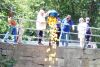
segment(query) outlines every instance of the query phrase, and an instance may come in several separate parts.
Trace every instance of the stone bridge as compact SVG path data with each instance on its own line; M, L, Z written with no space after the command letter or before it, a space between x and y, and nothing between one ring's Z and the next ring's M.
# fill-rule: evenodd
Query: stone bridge
M15 63L14 67L100 67L100 49L86 49L84 50L78 47L57 47L56 51L56 55L57 61L56 60L54 64L50 64L52 63L48 61L44 61L45 58L48 58L48 53L46 51L49 46L37 45L25 45L21 44L11 45L13 44L0 43L0 54L8 56L9 58L13 57L16 61L16 65ZM50 65L52 66L49 66Z

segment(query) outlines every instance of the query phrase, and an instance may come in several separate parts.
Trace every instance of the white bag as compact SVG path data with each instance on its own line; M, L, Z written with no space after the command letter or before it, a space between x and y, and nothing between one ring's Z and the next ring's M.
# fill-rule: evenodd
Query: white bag
M89 42L86 46L87 48L91 48L96 49L97 47L96 43L94 42Z

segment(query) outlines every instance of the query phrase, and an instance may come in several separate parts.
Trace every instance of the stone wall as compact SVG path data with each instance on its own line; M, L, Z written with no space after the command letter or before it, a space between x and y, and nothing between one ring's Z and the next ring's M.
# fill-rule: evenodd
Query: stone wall
M0 54L8 56L9 58L13 57L17 62L14 66L15 67L49 67L50 64L51 66L52 67L100 67L100 49L89 49L83 50L79 48L75 47L74 48L68 47L69 48L65 47L58 47L56 51L57 55L56 54L57 62L56 60L54 64L52 64L52 63L48 61L44 61L45 58L48 58L48 53L46 51L48 47L49 46L38 46L28 45L18 44L14 46L10 44L8 44L0 43Z

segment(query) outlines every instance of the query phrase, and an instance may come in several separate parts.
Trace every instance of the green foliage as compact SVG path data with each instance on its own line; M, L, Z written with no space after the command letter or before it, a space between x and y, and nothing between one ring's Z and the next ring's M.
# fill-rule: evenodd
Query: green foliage
M16 60L12 58L9 59L8 57L4 55L0 55L0 67L13 67L13 66L16 62Z
M84 17L89 16L91 19L91 26L95 27L99 27L100 25L100 15L99 17L100 13L100 4L99 0L0 0L0 16L8 16L8 12L11 7L14 14L14 16L15 18L22 17L26 19L29 19L36 20L37 13L41 7L45 7L46 9L47 10L54 9L58 11L61 17L62 18L63 18L67 15L69 14L73 17L72 18L75 22L75 24L78 24L78 20L80 17ZM5 19L1 18L0 21L0 33L2 33L6 32L8 28L7 25L7 19ZM35 27L35 22L31 21L33 22L28 21L24 21L24 24L23 24L25 28L30 27L34 29ZM30 30L25 30L25 34L28 35L30 35L34 33L29 31ZM97 32L93 33L96 34L100 34Z

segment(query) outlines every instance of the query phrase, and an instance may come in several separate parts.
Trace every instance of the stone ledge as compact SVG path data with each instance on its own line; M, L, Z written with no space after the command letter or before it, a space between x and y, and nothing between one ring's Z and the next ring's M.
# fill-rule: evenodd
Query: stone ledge
M0 54L4 54L10 57L12 56L17 60L17 64L13 67L43 67L44 64L44 67L48 67L49 63L50 64L49 62L45 62L44 59L44 58L48 58L48 52L47 54L46 50L48 47L49 46L45 46L41 45L43 46L34 45L36 46L32 45L24 45L20 44L12 45L8 44L10 45L6 45L5 43L0 43L0 47L1 49ZM75 47L57 47L56 51L57 53L56 59L57 57L58 59L58 60L55 64L51 64L54 65L51 67L100 67L100 49L89 49L83 50L79 48Z

